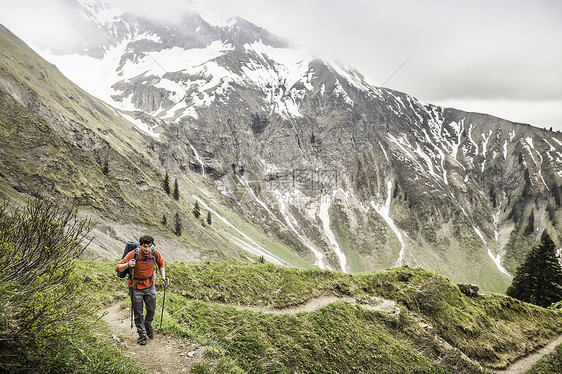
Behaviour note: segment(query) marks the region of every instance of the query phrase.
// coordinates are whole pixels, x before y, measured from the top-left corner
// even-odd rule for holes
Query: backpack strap
[[[139,251],[138,253],[139,246],[137,245],[134,250],[134,257],[135,263],[138,262],[138,257]],[[127,269],[129,279],[133,279],[133,277],[130,270],[131,269]],[[136,268],[136,263],[135,266]]]

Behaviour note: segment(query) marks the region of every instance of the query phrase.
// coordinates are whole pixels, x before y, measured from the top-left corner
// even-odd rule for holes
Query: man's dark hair
[[[154,244],[154,239],[152,236],[148,235],[144,235],[139,238],[139,243],[140,245],[147,244],[151,245]]]

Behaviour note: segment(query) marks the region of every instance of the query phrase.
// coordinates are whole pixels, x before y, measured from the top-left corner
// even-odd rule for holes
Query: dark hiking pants
[[[140,337],[147,335],[147,329],[151,329],[151,327],[156,308],[156,294],[154,283],[151,287],[144,289],[133,289],[133,307],[135,324]],[[143,316],[143,303],[146,308],[146,315]]]

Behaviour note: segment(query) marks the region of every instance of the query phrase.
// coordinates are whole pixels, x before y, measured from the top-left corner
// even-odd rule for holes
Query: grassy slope
[[[535,307],[498,294],[484,294],[476,298],[468,298],[446,279],[421,269],[396,268],[378,272],[351,275],[339,272],[282,268],[266,264],[250,264],[233,262],[175,263],[167,264],[167,273],[173,281],[167,294],[164,329],[214,347],[208,354],[208,362],[200,366],[201,370],[214,367],[217,363],[251,372],[327,372],[350,373],[373,372],[398,373],[410,372],[423,373],[472,373],[483,372],[478,366],[462,356],[460,352],[488,367],[502,367],[512,360],[525,354],[562,332],[562,314],[558,311]],[[228,304],[280,308],[297,305],[323,295],[342,295],[367,302],[377,297],[393,300],[400,306],[400,314],[392,315],[367,309],[343,301],[337,302],[313,312],[292,315],[255,312],[235,308]],[[112,276],[114,263],[99,264],[82,262],[80,268],[93,268],[86,281],[96,290],[94,296],[107,303],[126,296],[126,289]]]

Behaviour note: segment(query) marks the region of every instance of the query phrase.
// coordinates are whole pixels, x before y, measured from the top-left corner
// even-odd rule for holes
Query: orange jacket
[[[144,255],[141,248],[137,248],[139,253],[137,263],[134,269],[134,279],[129,279],[128,281],[129,287],[132,287],[136,289],[143,289],[151,287],[154,283],[154,264],[158,265],[158,268],[164,268],[164,261],[159,251],[155,250],[155,259],[150,251],[148,255]],[[133,259],[134,259],[134,250],[132,250],[117,264],[115,270],[119,272],[119,265],[126,263]]]

